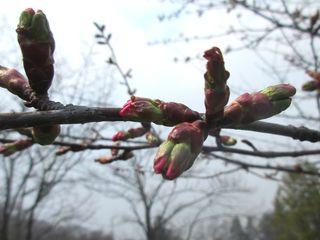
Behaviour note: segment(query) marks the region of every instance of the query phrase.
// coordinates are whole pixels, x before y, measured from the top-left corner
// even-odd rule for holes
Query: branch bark
[[[0,130],[15,128],[31,127],[34,126],[60,124],[80,124],[92,122],[101,122],[106,121],[110,122],[119,121],[128,121],[139,122],[134,119],[125,119],[119,115],[120,108],[103,108],[67,105],[64,109],[38,112],[16,113],[6,113],[0,114]],[[252,131],[272,134],[290,137],[301,141],[320,142],[320,132],[315,130],[309,129],[305,127],[295,127],[289,124],[288,126],[260,121],[257,121],[250,124],[238,126],[223,126],[223,128]]]

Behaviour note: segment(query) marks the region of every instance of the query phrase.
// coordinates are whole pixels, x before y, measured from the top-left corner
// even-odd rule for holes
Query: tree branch
[[[68,105],[64,109],[38,112],[16,113],[6,113],[0,114],[0,130],[15,128],[20,128],[44,125],[63,124],[80,124],[92,122],[98,122],[107,121],[111,122],[116,121],[128,121],[139,122],[135,119],[125,119],[119,115],[120,108],[101,108],[69,105]],[[301,141],[320,142],[320,132],[304,127],[295,127],[290,125],[286,126],[278,124],[259,121],[257,121],[250,124],[238,126],[222,126],[222,128],[226,128],[240,130],[244,130],[267,133],[272,134],[290,137]]]

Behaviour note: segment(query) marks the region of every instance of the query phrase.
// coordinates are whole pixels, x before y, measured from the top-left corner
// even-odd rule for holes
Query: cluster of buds
[[[230,75],[228,71],[225,69],[224,64],[223,56],[219,48],[214,47],[205,52],[204,56],[208,61],[206,66],[207,70],[204,76],[205,80],[205,98],[206,116],[206,120],[209,125],[211,125],[219,120],[223,117],[223,110],[229,99],[230,93],[229,88],[226,83],[226,82]]]
[[[133,96],[122,108],[119,113],[119,115],[126,119],[134,120],[144,122],[152,122],[163,125],[168,126],[173,126],[179,123],[184,122],[192,122],[201,118],[199,112],[193,111],[183,104],[171,102],[165,102],[158,100],[154,100],[146,98],[142,98]]]
[[[247,124],[253,122],[257,120],[268,118],[281,112],[288,108],[291,103],[291,98],[295,93],[296,91],[294,87],[288,84],[278,84],[280,85],[271,86],[259,92],[253,93],[252,94],[246,93],[241,95],[236,99],[228,106],[224,109],[224,117],[219,124],[225,125],[234,124]]]
[[[21,151],[27,148],[28,148],[33,145],[33,144],[32,140],[20,140],[9,143],[6,143],[0,146],[0,154],[2,154],[5,156],[9,156],[19,151]]]
[[[112,141],[123,141],[127,140],[131,138],[136,138],[144,135],[148,130],[148,129],[144,127],[140,127],[138,128],[132,128],[127,131],[120,131],[115,134],[112,138]]]
[[[54,71],[53,62],[54,64],[53,54],[55,46],[54,39],[50,30],[48,22],[44,13],[39,9],[36,13],[33,9],[29,8],[21,13],[18,26],[16,30],[18,34],[18,40],[23,56],[23,64],[31,87],[36,94],[37,95],[46,95],[52,81],[54,75]]]
[[[196,121],[192,123],[186,122],[176,125],[169,135],[167,140],[162,143],[159,148],[155,158],[154,165],[154,171],[157,173],[161,173],[165,179],[173,180],[179,176],[185,171],[189,169],[193,164],[196,158],[199,154],[202,148],[203,143],[207,136],[206,122],[199,120]]]
[[[303,84],[302,89],[302,90],[307,91],[309,91],[320,90],[320,73],[318,72],[312,71],[308,71],[307,73],[313,80],[307,82]]]

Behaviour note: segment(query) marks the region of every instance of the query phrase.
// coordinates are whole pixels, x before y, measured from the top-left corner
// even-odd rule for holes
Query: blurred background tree
[[[168,183],[152,175],[150,159],[145,158],[144,162],[134,158],[104,166],[83,161],[103,157],[108,160],[110,154],[105,150],[115,148],[110,138],[117,130],[127,129],[128,125],[121,125],[101,123],[64,127],[54,146],[48,148],[48,152],[37,146],[3,159],[1,163],[1,217],[1,240],[14,239],[148,239],[282,239],[274,222],[278,219],[282,234],[286,234],[286,226],[293,226],[296,215],[289,211],[284,213],[289,203],[306,205],[301,199],[309,201],[302,193],[310,193],[301,186],[298,199],[289,190],[299,178],[314,179],[319,177],[301,175],[301,170],[319,174],[319,163],[314,156],[307,160],[315,165],[311,168],[300,165],[301,157],[293,162],[291,156],[288,162],[282,158],[276,160],[270,152],[262,149],[277,150],[281,147],[301,153],[314,147],[310,144],[296,144],[293,140],[288,143],[275,137],[270,138],[263,135],[258,142],[253,134],[239,135],[244,141],[238,143],[239,148],[216,146],[214,141],[208,143],[208,147],[194,168],[174,183]],[[211,46],[213,41],[220,41],[225,52],[231,54],[247,49],[253,50],[257,58],[247,58],[237,62],[246,73],[255,74],[256,85],[251,85],[255,90],[260,88],[262,75],[269,75],[271,83],[289,81],[299,87],[306,79],[305,70],[317,71],[319,67],[319,5],[316,1],[275,2],[269,4],[265,1],[168,1],[179,7],[176,12],[159,16],[160,21],[171,20],[185,16],[198,16],[202,18],[211,11],[228,12],[232,19],[232,28],[217,34],[214,23],[206,24],[203,29],[210,34],[206,36],[192,36],[180,35],[176,38],[164,40],[163,44],[185,42],[190,46],[192,41],[207,40],[200,49]],[[113,49],[111,34],[106,45],[109,52],[107,57],[95,56],[96,47],[85,45],[81,66],[69,68],[67,60],[59,59],[52,95],[61,102],[92,106],[109,106],[113,100],[109,95],[116,92],[115,82],[121,82],[128,95],[134,94],[135,86],[130,68],[122,68],[116,54],[122,48]],[[275,210],[259,216],[246,216],[247,210],[241,208],[242,197],[235,194],[244,192],[241,184],[228,188],[228,181],[220,176],[242,172],[253,174],[260,178],[278,181],[282,179],[280,172],[293,172],[291,184],[283,183],[279,190],[282,194],[276,198]],[[310,106],[310,99],[317,99],[317,94],[298,93],[293,110],[279,116],[285,123],[300,124],[318,128],[319,117],[314,104]],[[104,214],[102,232],[82,229],[90,219],[91,211],[102,212],[111,199],[116,199]],[[121,145],[129,150],[141,147],[152,148],[144,139],[124,141]],[[4,111],[27,111],[21,103],[10,105],[6,99],[1,103]],[[240,83],[231,81],[233,95],[247,91],[244,81]],[[29,136],[16,132],[7,131],[1,132],[3,140]],[[199,56],[186,55],[175,59],[177,63],[182,61],[192,64]],[[317,209],[315,200],[315,208],[304,209],[306,215],[299,219],[307,220],[313,209]],[[255,72],[257,67],[248,62],[260,59],[260,73]],[[218,35],[231,39],[238,37],[238,45],[232,40],[217,40]],[[15,67],[20,56],[15,52],[11,65]],[[96,203],[97,195],[101,195],[102,204]],[[155,135],[165,130],[152,129]],[[114,94],[115,101],[125,97]],[[59,157],[54,154],[59,151],[66,154]],[[283,195],[286,188],[292,195]],[[178,88],[170,87],[164,94]],[[209,151],[218,151],[220,154],[210,154]],[[155,153],[143,152],[147,157]],[[298,234],[306,233],[313,229],[307,229]],[[238,179],[244,175],[231,175]],[[312,197],[318,195],[310,189]],[[147,66],[152,69],[150,58]],[[201,231],[206,225],[210,230]],[[88,224],[94,229],[96,224]],[[258,163],[256,157],[262,157]],[[110,223],[110,219],[119,221]],[[238,82],[240,76],[235,74]],[[13,40],[9,39],[8,47]],[[191,47],[190,53],[196,50]],[[113,218],[112,209],[116,212]],[[182,70],[187,72],[185,65]],[[6,57],[12,54],[4,53]],[[223,164],[218,164],[219,158]],[[180,69],[175,65],[174,70]]]
[[[319,178],[301,175],[290,174],[286,174],[283,178],[282,182],[279,187],[275,200],[274,207],[275,207],[272,219],[272,224],[277,234],[273,239],[320,239],[320,232],[318,227],[320,223],[320,185]],[[314,169],[316,166],[306,163],[304,166],[305,168]]]

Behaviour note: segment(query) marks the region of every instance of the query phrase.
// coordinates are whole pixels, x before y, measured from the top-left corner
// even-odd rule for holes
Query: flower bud
[[[129,159],[133,157],[134,157],[134,155],[131,150],[124,150],[122,154],[115,156],[106,156],[100,157],[95,159],[95,162],[99,162],[101,164],[107,164],[111,163],[115,161],[121,160],[124,161]]]
[[[184,171],[188,170],[193,164],[196,158],[199,154],[202,148],[203,143],[207,136],[206,124],[203,121],[199,120],[192,123],[185,122],[177,125],[170,133],[167,140],[160,145],[154,161],[154,171],[157,173],[161,173],[165,179],[171,180],[176,178],[181,175]]]
[[[113,134],[112,141],[123,141],[128,139],[129,138],[128,136],[128,132],[121,131],[117,132],[114,136]]]
[[[302,90],[306,91],[310,91],[319,90],[320,88],[320,72],[312,71],[307,71],[307,73],[313,80],[307,82],[302,85]]]
[[[178,123],[183,122],[191,122],[196,120],[200,118],[200,114],[190,109],[186,106],[182,104],[170,102],[166,103],[159,100],[153,100],[146,98],[142,98],[133,96],[122,108],[119,113],[119,115],[125,118],[132,120],[137,120],[143,122],[152,122],[168,126],[172,126]]]
[[[296,89],[292,86],[289,84],[280,84],[278,85],[270,86],[260,91],[260,93],[262,93],[266,95],[270,100],[270,101],[274,101],[281,100],[288,98],[292,96],[296,93]]]
[[[229,136],[223,135],[221,137],[220,135],[220,140],[223,145],[228,146],[232,146],[236,144],[237,142],[238,141],[234,138]]]
[[[33,9],[29,8],[21,13],[18,26],[17,25],[18,40],[23,56],[23,63],[31,88],[39,95],[45,95],[51,84],[54,73],[53,61],[53,54],[55,46],[54,40],[47,20],[45,15],[40,9],[35,13]]]
[[[146,135],[146,139],[149,144],[155,146],[159,145],[161,141],[160,140],[158,137],[159,136],[154,135],[152,132],[148,132]]]
[[[54,141],[59,134],[60,132],[60,125],[49,125],[47,126],[41,126],[33,127],[32,132],[33,137],[34,141],[41,145],[49,145],[54,142]]]
[[[31,140],[19,140],[14,142],[8,143],[6,143],[0,146],[0,154],[2,154],[5,156],[9,156],[19,151],[21,151],[25,149],[30,147],[33,144]]]
[[[22,99],[25,100],[29,100],[28,97],[29,97],[28,93],[30,93],[30,88],[28,83],[24,76],[14,69],[10,69],[5,67],[0,66],[0,87],[6,88],[8,90],[12,93],[18,96]]]
[[[110,149],[111,153],[112,157],[113,157],[117,156],[119,152],[119,148],[112,148]],[[118,146],[120,146],[120,142],[117,142],[113,145],[117,147]]]
[[[224,119],[220,122],[224,125],[233,124],[247,124],[253,122],[257,120],[268,118],[281,112],[288,108],[291,103],[291,98],[295,93],[296,91],[294,87],[288,84],[278,84],[280,85],[271,86],[259,92],[250,94],[248,93],[243,94],[233,101],[230,105],[225,108],[224,113]]]
[[[224,106],[228,103],[230,93],[229,88],[226,84],[226,82],[229,77],[229,72],[225,70],[223,56],[219,48],[214,47],[205,52],[204,56],[208,61],[206,66],[207,70],[204,76],[205,78],[205,97],[206,117],[206,121],[210,124],[217,121],[223,117],[223,112]]]
[[[314,80],[310,81],[309,81],[303,84],[302,86],[302,90],[307,91],[313,91],[319,89],[320,89],[320,81]]]
[[[148,129],[144,127],[140,127],[138,128],[132,128],[125,132],[126,131],[120,131],[115,134],[112,138],[112,141],[124,141],[131,138],[136,138],[144,135],[148,130]]]
[[[56,150],[55,155],[60,156],[65,154],[70,151],[71,151],[71,147],[67,146],[62,146],[60,147],[59,147],[57,151]]]

